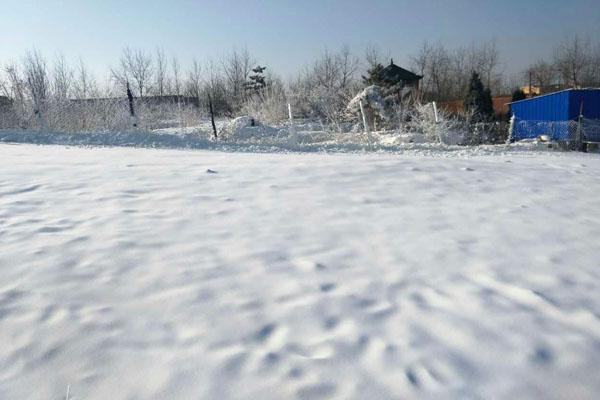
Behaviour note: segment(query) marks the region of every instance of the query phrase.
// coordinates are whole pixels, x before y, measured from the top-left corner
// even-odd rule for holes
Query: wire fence
[[[600,142],[600,120],[583,118],[581,121],[552,121],[522,120],[516,119],[513,124],[512,138],[515,140],[532,139],[545,135],[552,141],[569,141],[596,142]]]
[[[582,137],[583,141],[589,142],[600,143],[600,120],[596,119],[588,119],[584,118],[582,121]]]

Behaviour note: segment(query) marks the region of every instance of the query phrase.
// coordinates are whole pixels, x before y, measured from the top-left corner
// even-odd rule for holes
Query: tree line
[[[127,47],[110,70],[110,80],[99,82],[82,59],[72,66],[60,54],[49,61],[36,50],[28,52],[20,61],[0,64],[0,95],[11,99],[11,111],[20,126],[27,126],[51,111],[65,119],[76,107],[72,100],[124,98],[127,82],[134,96],[139,99],[155,96],[173,96],[174,100],[183,97],[193,98],[199,109],[191,112],[187,104],[173,104],[181,120],[182,107],[189,113],[205,113],[210,99],[216,115],[227,116],[250,114],[266,120],[281,120],[287,116],[287,103],[291,104],[295,114],[332,123],[344,118],[348,104],[355,94],[370,83],[360,77],[366,72],[383,68],[389,61],[389,57],[370,45],[362,57],[353,54],[347,46],[337,51],[325,51],[314,61],[306,65],[289,82],[284,82],[269,66],[257,62],[247,49],[235,50],[218,60],[210,60],[202,63],[194,59],[185,69],[175,57],[169,57],[160,47],[152,51]],[[424,77],[421,83],[422,101],[466,100],[473,92],[473,74],[477,73],[485,91],[494,94],[512,93],[516,87],[529,84],[544,87],[556,84],[568,87],[600,86],[600,42],[575,36],[558,44],[549,58],[536,61],[518,77],[507,77],[503,71],[500,52],[494,41],[451,49],[439,43],[435,44],[426,41],[410,59],[407,68]],[[107,110],[104,116],[89,116],[98,120],[109,118]]]

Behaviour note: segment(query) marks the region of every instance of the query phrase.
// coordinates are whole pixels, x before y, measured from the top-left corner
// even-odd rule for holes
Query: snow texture
[[[465,157],[460,153],[441,153],[436,157],[408,154],[264,154],[120,148],[80,148],[2,144],[0,154],[0,399],[62,399],[69,388],[69,399],[415,399],[594,399],[600,392],[600,275],[598,264],[600,161],[596,155],[528,152]]]

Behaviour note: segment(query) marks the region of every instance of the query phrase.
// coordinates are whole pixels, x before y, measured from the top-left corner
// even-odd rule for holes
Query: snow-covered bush
[[[254,95],[247,99],[243,106],[241,111],[242,115],[255,115],[262,121],[274,124],[280,123],[288,118],[288,111],[287,107],[288,101],[282,84],[273,84],[258,94]]]
[[[339,53],[335,54],[326,51],[315,63],[305,70],[291,83],[288,97],[295,112],[300,116],[322,121],[337,131],[341,131],[341,123],[347,121],[347,112],[346,107],[356,92],[360,90],[354,77],[357,67],[357,59],[350,54],[349,49],[342,49]]]
[[[436,120],[433,106],[430,102],[429,104],[416,104],[408,113],[407,121],[403,128],[408,132],[423,135],[426,141],[448,144],[462,144],[467,127],[465,123],[456,118],[451,117],[441,110],[438,110],[438,119]]]
[[[241,141],[250,140],[254,141],[273,138],[279,134],[279,130],[270,126],[264,125],[256,118],[248,116],[242,116],[234,119],[224,126],[219,133],[219,139],[234,141]]]
[[[360,107],[361,101],[367,122],[370,128],[377,130],[377,128],[387,126],[391,121],[392,117],[389,106],[387,105],[383,95],[382,88],[376,85],[372,85],[367,87],[357,94],[349,103],[347,107],[348,111],[359,118],[361,118],[360,114],[361,112]]]

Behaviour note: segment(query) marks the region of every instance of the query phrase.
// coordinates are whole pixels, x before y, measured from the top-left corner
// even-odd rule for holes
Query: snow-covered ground
[[[0,144],[0,399],[63,399],[69,386],[69,399],[440,399],[592,399],[600,396],[600,212],[600,158],[596,155],[524,152],[489,155],[443,153],[444,157],[410,154],[264,154],[122,148],[80,148]]]

